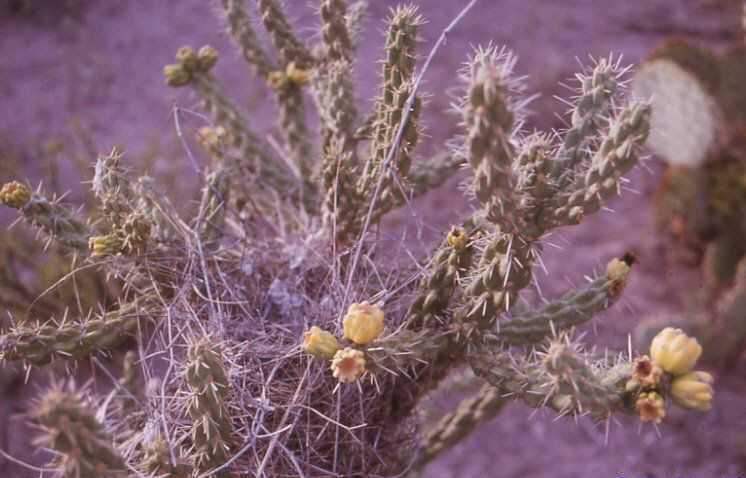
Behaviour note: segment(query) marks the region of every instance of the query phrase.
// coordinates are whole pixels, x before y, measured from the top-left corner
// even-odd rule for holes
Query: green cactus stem
[[[42,427],[43,433],[35,442],[36,445],[54,450],[58,454],[53,463],[58,469],[55,475],[60,478],[125,478],[129,472],[121,455],[116,448],[111,435],[104,426],[93,414],[94,405],[81,392],[75,391],[71,382],[68,387],[55,383],[34,405],[30,414],[33,420]]]

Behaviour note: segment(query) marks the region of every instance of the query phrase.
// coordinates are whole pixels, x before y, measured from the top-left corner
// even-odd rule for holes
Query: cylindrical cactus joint
[[[55,476],[82,478],[120,477],[126,476],[126,467],[123,458],[114,446],[113,439],[102,424],[92,413],[93,407],[85,398],[81,392],[76,392],[71,383],[67,386],[56,384],[37,401],[30,416],[44,429],[44,434],[36,440],[36,444],[54,450],[57,454],[54,462],[62,470]]]

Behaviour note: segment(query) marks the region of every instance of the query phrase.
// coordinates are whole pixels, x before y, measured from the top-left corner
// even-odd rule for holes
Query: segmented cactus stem
[[[367,18],[368,0],[357,0],[349,6],[345,20],[347,30],[349,34],[351,46],[354,50],[358,47],[363,30],[363,25]]]
[[[574,178],[575,168],[584,161],[588,160],[587,151],[588,141],[595,139],[603,128],[612,109],[612,100],[616,95],[621,77],[626,72],[625,68],[620,67],[619,58],[615,61],[610,57],[599,59],[590,72],[583,72],[577,75],[579,86],[578,96],[573,100],[570,118],[571,124],[562,137],[562,143],[556,155],[554,166],[552,171],[555,176],[560,176],[560,186],[571,183]]]
[[[351,60],[353,50],[353,46],[348,29],[347,20],[347,8],[345,0],[321,0],[320,13],[322,20],[322,37],[326,48],[327,56],[330,61],[347,60]]]
[[[505,51],[493,48],[477,50],[463,74],[467,87],[463,108],[463,123],[467,131],[466,142],[464,147],[468,161],[474,171],[473,192],[484,208],[487,219],[499,226],[502,232],[511,234],[525,228],[520,224],[519,199],[516,193],[516,178],[512,168],[516,153],[511,139],[515,120],[511,105],[513,57]]]
[[[418,450],[416,459],[411,468],[412,472],[417,472],[434,459],[458,443],[480,426],[484,424],[497,415],[509,400],[501,395],[498,389],[490,385],[486,384],[473,396],[465,399],[460,402],[454,411],[444,416],[432,429],[427,431]]]
[[[485,339],[503,345],[526,345],[537,344],[549,337],[554,333],[574,327],[590,320],[613,305],[620,295],[622,289],[626,283],[628,272],[620,275],[610,277],[608,273],[600,276],[583,286],[570,290],[560,298],[546,305],[539,310],[515,316],[501,322],[498,330],[493,334],[486,334]]]
[[[203,472],[222,465],[230,455],[233,426],[230,419],[230,414],[226,404],[226,398],[230,390],[229,376],[222,347],[209,338],[203,338],[195,341],[189,345],[187,352],[187,361],[185,375],[189,395],[187,409],[189,416],[192,420],[191,429],[192,444],[194,448],[195,466]],[[224,473],[218,476],[228,476]]]
[[[93,415],[94,406],[80,391],[76,391],[72,382],[66,386],[56,383],[34,404],[30,415],[41,427],[44,433],[35,440],[36,445],[54,450],[58,454],[52,463],[60,470],[54,475],[63,478],[123,478],[129,475],[123,458],[116,448],[111,435],[100,421]]]
[[[584,217],[594,213],[600,209],[603,202],[619,194],[621,177],[633,168],[639,160],[637,151],[648,135],[650,124],[650,106],[646,103],[633,103],[622,109],[612,121],[609,131],[603,136],[599,147],[593,156],[588,169],[581,174],[571,187],[565,191],[561,191],[556,195],[553,208],[546,210],[540,222],[552,228],[559,225],[576,224]]]
[[[452,227],[445,241],[435,253],[422,278],[419,285],[419,292],[412,305],[407,325],[412,331],[421,328],[437,328],[443,321],[460,277],[466,274],[471,265],[473,250],[472,242],[479,232],[473,223],[468,223],[463,227]]]
[[[122,342],[137,325],[138,317],[137,311],[143,300],[123,304],[116,310],[78,321],[63,320],[58,322],[50,321],[40,324],[29,322],[18,323],[0,337],[0,358],[7,361],[22,360],[33,365],[44,365],[55,359],[81,359],[99,350],[106,350]]]
[[[0,191],[0,204],[17,209],[31,225],[36,227],[53,241],[69,249],[76,250],[87,254],[88,244],[88,238],[93,234],[88,224],[77,218],[75,212],[58,199],[49,199],[41,194],[40,190],[33,192],[27,185],[14,181],[4,185]]]
[[[568,341],[561,338],[551,343],[543,358],[543,365],[551,380],[552,394],[556,405],[561,406],[561,412],[565,413],[571,410],[581,413],[589,413],[597,419],[605,419],[617,408],[621,406],[623,400],[622,392],[617,383],[608,383],[603,381],[603,376],[594,370],[589,360]]]
[[[262,48],[249,16],[243,3],[241,0],[221,0],[221,5],[226,21],[229,33],[233,39],[245,61],[254,68],[257,75],[266,82],[271,72],[277,69]]]
[[[479,329],[486,329],[515,304],[519,292],[529,285],[533,276],[532,270],[534,258],[540,246],[518,236],[506,235],[497,232],[486,238],[486,246],[483,250],[474,276],[465,288],[466,301],[456,315],[459,322],[476,324]]]
[[[303,43],[296,35],[287,19],[279,0],[257,0],[257,2],[262,22],[280,56],[282,65],[286,65],[293,62],[300,68],[310,68],[316,61]]]
[[[383,162],[391,147],[402,117],[402,109],[411,92],[416,56],[416,47],[418,30],[423,21],[414,5],[395,8],[389,18],[385,46],[386,57],[383,63],[382,85],[380,93],[375,102],[375,116],[372,133],[371,156],[360,181],[359,189],[367,194],[378,177]],[[399,193],[394,188],[394,173],[405,179],[411,160],[410,154],[417,137],[417,125],[414,114],[407,124],[403,143],[389,171],[384,172],[386,176],[382,191],[382,199],[386,196],[394,197]],[[419,99],[415,104],[415,113],[419,108]]]

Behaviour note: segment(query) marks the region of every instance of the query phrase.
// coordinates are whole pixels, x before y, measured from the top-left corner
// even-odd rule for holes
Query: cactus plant
[[[652,133],[648,143],[668,164],[663,180],[656,194],[656,210],[659,226],[685,246],[683,250],[700,266],[704,286],[692,302],[683,323],[706,344],[705,357],[721,366],[732,366],[743,353],[745,332],[739,299],[744,286],[736,273],[745,256],[744,241],[746,234],[746,124],[746,96],[741,85],[746,79],[743,57],[746,47],[740,43],[731,45],[723,54],[695,46],[682,40],[669,40],[654,51],[636,74],[631,88],[636,97],[652,97]],[[654,330],[665,326],[654,319],[642,327]],[[729,338],[723,344],[720,338],[723,334]]]
[[[106,425],[92,413],[90,400],[80,391],[76,390],[73,383],[66,385],[56,384],[40,398],[34,406],[33,419],[41,426],[43,433],[36,441],[37,445],[47,447],[58,453],[55,463],[58,468],[54,475],[63,478],[84,478],[105,477],[110,478],[127,476],[128,471],[124,459],[114,445],[113,436],[106,429]]]
[[[196,217],[183,219],[148,177],[135,178],[116,151],[98,158],[93,186],[100,209],[99,221],[80,221],[68,208],[16,182],[4,187],[0,199],[85,260],[126,281],[121,307],[92,317],[31,325],[16,323],[0,339],[0,359],[41,366],[55,359],[78,359],[117,348],[127,336],[135,337],[139,360],[129,359],[121,389],[133,385],[132,365],[139,364],[147,389],[122,405],[142,407],[142,420],[122,420],[113,441],[98,437],[109,467],[169,476],[359,476],[416,473],[513,399],[573,416],[606,420],[617,411],[660,423],[671,390],[641,373],[643,358],[586,351],[571,333],[618,302],[632,273],[633,257],[627,254],[612,260],[588,282],[537,308],[526,298],[546,235],[556,228],[578,224],[619,193],[622,177],[639,163],[639,150],[649,133],[650,105],[626,97],[623,79],[627,69],[612,57],[599,59],[580,74],[568,131],[555,135],[523,132],[523,83],[512,75],[515,58],[506,48],[475,48],[462,70],[457,108],[464,134],[431,161],[417,159],[422,74],[449,31],[476,1],[471,1],[440,38],[418,75],[418,36],[422,18],[415,6],[396,7],[386,21],[381,85],[370,114],[359,117],[351,78],[364,1],[320,0],[321,44],[312,49],[296,32],[278,0],[257,0],[258,13],[276,54],[259,43],[251,12],[241,1],[220,1],[225,23],[243,58],[275,94],[283,142],[273,151],[255,131],[240,106],[223,92],[214,71],[219,58],[215,49],[182,47],[163,72],[168,86],[187,87],[203,101],[209,124],[199,129],[198,138],[210,159]],[[402,267],[380,258],[374,231],[386,214],[443,181],[464,165],[472,176],[468,190],[476,211],[445,232],[432,250],[421,254],[415,268]],[[418,434],[417,408],[455,370],[471,369],[480,390],[430,429]],[[703,409],[702,383],[679,386],[679,401]],[[310,128],[302,109],[312,104],[318,109],[319,127]],[[415,458],[405,456],[405,444],[415,444]]]

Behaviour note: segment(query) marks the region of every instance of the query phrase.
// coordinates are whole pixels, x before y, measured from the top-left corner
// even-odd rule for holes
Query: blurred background
[[[641,350],[662,321],[684,327],[704,341],[708,369],[716,376],[716,395],[712,411],[704,415],[673,410],[658,428],[625,417],[603,429],[582,418],[578,423],[515,403],[429,468],[427,476],[438,477],[732,477],[746,475],[746,366],[743,353],[746,340],[746,198],[746,55],[741,0],[652,0],[624,2],[605,0],[482,0],[449,36],[426,76],[423,91],[430,94],[423,114],[427,135],[418,151],[422,159],[442,148],[445,140],[458,133],[457,117],[448,112],[456,74],[472,46],[491,42],[511,48],[518,56],[517,73],[526,76],[528,92],[540,95],[530,105],[526,128],[563,129],[566,106],[554,96],[570,97],[573,74],[596,58],[612,55],[637,66],[630,78],[635,94],[656,99],[650,159],[630,176],[627,191],[604,212],[550,237],[544,258],[549,275],[538,273],[543,295],[554,296],[611,258],[632,251],[640,261],[622,302],[585,331],[596,346],[626,352],[629,343]],[[264,86],[255,80],[227,38],[209,0],[0,0],[0,184],[13,179],[30,182],[84,207],[91,201],[87,187],[96,155],[121,146],[131,168],[150,174],[177,203],[192,208],[188,201],[200,187],[201,177],[187,157],[179,132],[190,145],[196,129],[205,125],[193,95],[164,85],[162,69],[180,45],[212,45],[222,54],[215,73],[249,113],[256,130],[272,136],[275,117]],[[23,224],[7,232],[13,217],[6,209],[0,212],[0,307],[15,313],[42,317],[58,314],[73,300],[74,292],[63,287],[33,301],[70,268],[53,250],[42,255]],[[23,371],[7,368],[0,371],[0,449],[33,462],[23,416],[31,392],[22,387]],[[470,208],[458,189],[463,177],[454,179],[390,220],[385,227],[401,231],[414,213],[436,229],[444,229]],[[382,22],[394,0],[372,0],[356,73],[361,99],[374,96],[382,52]],[[425,56],[442,30],[464,5],[456,1],[418,0],[424,18],[421,51]],[[318,39],[318,20],[312,0],[285,0],[289,11],[305,38]],[[116,286],[93,274],[78,285],[83,302],[114,296]],[[39,476],[23,469],[0,457],[0,476]]]

